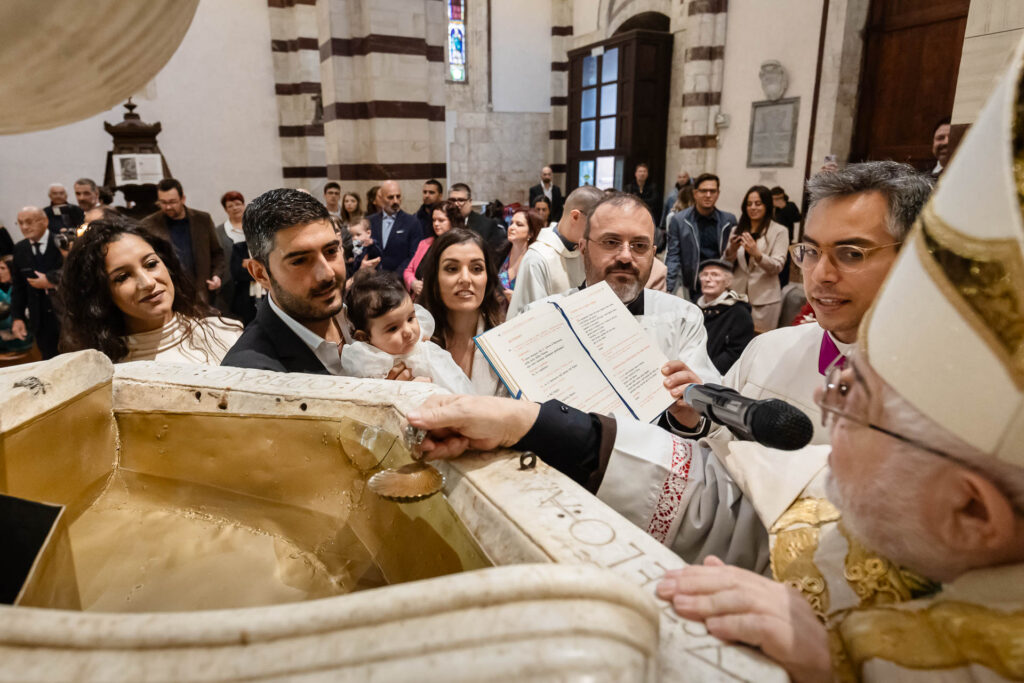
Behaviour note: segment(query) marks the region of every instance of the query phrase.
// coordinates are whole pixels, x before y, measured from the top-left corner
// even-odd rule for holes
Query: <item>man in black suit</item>
[[[421,225],[421,235],[426,236],[433,235],[432,220],[433,206],[442,201],[443,191],[443,186],[437,179],[430,179],[424,183],[422,190],[422,203],[416,215]]]
[[[464,183],[456,183],[450,187],[448,199],[457,204],[466,223],[466,227],[480,234],[490,247],[495,258],[502,252],[507,242],[505,231],[492,219],[472,210],[472,196],[470,187]]]
[[[63,264],[63,256],[57,246],[51,231],[47,214],[36,207],[25,207],[17,215],[18,226],[25,238],[15,245],[12,267],[13,281],[11,303],[13,321],[11,331],[19,339],[25,339],[29,330],[34,334],[43,359],[48,359],[57,355],[60,332],[59,321],[55,313],[52,298],[60,281],[60,270]]]
[[[423,235],[419,221],[416,217],[401,210],[401,191],[397,182],[390,180],[383,182],[379,191],[382,202],[382,210],[369,217],[372,238],[383,254],[377,259],[364,259],[361,268],[373,268],[379,263],[379,269],[396,273],[401,277],[409,262],[412,258]]]
[[[541,183],[531,187],[529,190],[529,205],[532,206],[535,198],[540,195],[546,196],[549,200],[551,204],[551,211],[550,220],[557,223],[560,219],[562,215],[564,203],[564,198],[561,190],[558,186],[553,184],[553,172],[550,166],[545,166],[541,172]]]
[[[342,312],[346,275],[343,251],[326,207],[308,193],[284,188],[265,192],[248,205],[243,216],[243,229],[250,255],[243,263],[252,278],[270,292],[259,305],[256,316],[222,361],[222,365],[275,371],[341,375],[340,354],[348,324]],[[389,379],[412,379],[409,371],[399,364],[389,375]]]
[[[649,179],[649,167],[647,163],[641,162],[636,165],[633,181],[629,183],[625,191],[641,198],[648,207],[652,217],[656,224],[660,220],[661,206],[661,198],[655,183]]]
[[[48,228],[53,234],[57,234],[63,229],[77,229],[84,221],[84,212],[80,207],[68,204],[68,197],[66,188],[58,183],[53,183],[48,190],[48,195],[50,199],[50,205],[44,208],[44,212],[48,220]]]

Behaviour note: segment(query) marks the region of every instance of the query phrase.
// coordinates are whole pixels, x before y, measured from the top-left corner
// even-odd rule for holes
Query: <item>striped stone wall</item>
[[[320,53],[324,100],[324,123],[328,177],[340,181],[344,187],[365,189],[386,179],[400,180],[406,195],[405,209],[416,210],[421,182],[432,177],[445,178],[445,43],[446,25],[445,4],[438,0],[320,0],[317,7],[320,31]]]
[[[683,82],[681,135],[678,142],[681,152],[681,167],[702,171],[714,171],[716,167],[717,131],[715,117],[719,113],[722,89],[728,0],[690,0],[685,21],[686,46],[683,67]]]
[[[283,174],[289,186],[304,187],[318,195],[327,179],[340,181],[346,190],[364,191],[386,179],[402,180],[408,209],[416,210],[422,180],[445,177],[445,4],[439,0],[267,0],[271,10],[271,31],[282,148]]]
[[[306,188],[319,195],[327,175],[324,130],[320,106],[322,90],[316,0],[268,0],[271,31],[271,40],[282,159],[282,172],[287,186]]]
[[[571,47],[573,33],[571,0],[552,0],[551,32],[552,50],[551,91],[551,104],[549,140],[549,162],[554,173],[554,183],[563,189],[567,187],[566,175],[568,110],[568,94],[569,62],[567,54]]]

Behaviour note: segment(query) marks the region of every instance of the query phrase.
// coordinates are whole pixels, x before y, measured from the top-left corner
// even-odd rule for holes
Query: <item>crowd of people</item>
[[[940,596],[939,582],[1021,558],[1020,471],[991,465],[992,455],[964,442],[954,425],[922,413],[905,400],[885,357],[857,349],[871,311],[904,305],[895,285],[882,286],[913,238],[910,231],[933,191],[933,179],[904,164],[879,160],[825,170],[807,180],[808,214],[803,217],[782,188],[754,185],[744,194],[738,216],[719,208],[720,178],[680,172],[673,192],[660,196],[641,163],[625,192],[582,186],[564,195],[545,166],[525,205],[484,213],[475,210],[470,185],[427,181],[416,212],[404,211],[401,183],[389,179],[362,197],[329,181],[321,199],[299,189],[271,189],[249,202],[235,190],[222,195],[223,223],[188,205],[183,185],[170,177],[157,185],[157,211],[137,222],[102,201],[92,180],[75,182],[77,206],[70,205],[63,187],[51,185],[47,207],[26,206],[17,216],[24,240],[0,242],[12,258],[0,261],[0,305],[9,307],[0,337],[16,351],[34,339],[43,358],[81,349],[97,349],[116,363],[143,360],[215,364],[264,370],[435,382],[452,393],[432,397],[407,418],[428,433],[422,449],[431,458],[456,457],[467,449],[505,446],[532,451],[694,565],[663,577],[657,591],[681,616],[706,622],[712,634],[761,647],[797,680],[819,680],[830,671],[858,671],[869,659],[846,618],[858,609]],[[669,360],[661,370],[673,403],[652,423],[581,412],[556,400],[540,404],[513,400],[473,338],[540,304],[604,282]],[[756,443],[739,441],[683,400],[687,385],[719,383],[752,398],[782,398],[814,420],[812,444],[795,463]],[[782,294],[790,266],[799,269],[811,314],[801,326],[782,319]],[[913,521],[913,543],[885,525],[898,516]],[[902,479],[920,483],[910,503],[896,487]],[[825,627],[852,643],[837,650]]]
[[[767,188],[752,187],[737,222],[732,214],[716,209],[718,178],[705,173],[692,182],[684,172],[664,204],[642,163],[625,193],[585,186],[565,196],[554,182],[551,167],[544,167],[525,205],[493,203],[483,212],[476,210],[468,183],[454,183],[445,195],[442,182],[432,179],[422,185],[420,205],[415,212],[405,212],[401,184],[390,179],[368,191],[365,212],[358,192],[345,192],[335,180],[325,184],[321,204],[337,237],[346,275],[378,271],[397,275],[415,304],[439,321],[430,326],[438,346],[460,356],[458,364],[489,394],[502,394],[503,386],[478,357],[472,337],[522,312],[534,302],[607,279],[624,301],[665,338],[698,337],[720,372],[726,372],[755,334],[776,327],[781,306],[777,276],[787,267],[789,234],[799,214],[790,202],[777,209]],[[49,202],[43,209],[27,205],[17,217],[24,239],[17,244],[0,227],[0,257],[8,261],[0,283],[5,302],[0,341],[4,352],[23,352],[34,342],[44,360],[64,351],[97,347],[117,362],[177,354],[196,363],[195,351],[211,362],[220,362],[228,350],[221,345],[257,320],[261,307],[285,307],[280,298],[266,297],[272,287],[258,276],[260,269],[245,230],[246,197],[229,190],[220,199],[225,220],[217,224],[209,213],[192,207],[179,180],[167,177],[156,186],[156,211],[135,222],[104,201],[94,181],[85,177],[74,182],[76,204],[69,203],[67,190],[57,183],[48,188]],[[132,317],[129,303],[97,288],[98,273],[110,274],[123,244],[146,242],[164,271],[144,283],[134,274],[140,304],[162,312],[146,323]],[[495,272],[474,298],[477,316],[452,315],[453,296],[444,297],[443,245],[472,244],[484,256],[484,273]],[[608,212],[629,214],[629,221],[640,228],[625,250],[614,246],[624,232],[617,227],[606,240],[590,237],[591,213],[606,199]],[[214,347],[183,351],[199,331]],[[712,280],[726,285],[703,297],[702,282]],[[671,359],[702,363],[703,357],[682,358],[670,342]],[[65,272],[74,273],[75,285],[60,286]],[[659,237],[668,267],[657,257]],[[709,334],[697,323],[703,310]],[[673,294],[647,302],[654,292]],[[788,233],[774,217],[790,225]]]

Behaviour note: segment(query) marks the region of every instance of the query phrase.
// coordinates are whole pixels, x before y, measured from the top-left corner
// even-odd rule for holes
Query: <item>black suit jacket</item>
[[[245,329],[243,333],[222,360],[221,365],[226,366],[286,372],[296,372],[312,374],[330,374],[311,349],[298,337],[270,307],[266,296],[257,308],[256,318]]]
[[[661,217],[661,196],[655,183],[649,180],[643,185],[645,186],[641,189],[634,179],[627,187],[626,192],[638,196],[647,205],[656,226],[659,222]]]
[[[557,222],[563,214],[564,198],[560,189],[557,185],[552,185],[551,210],[550,221]],[[544,194],[544,192],[542,184],[538,184],[529,188],[529,204],[532,205],[534,198]]]
[[[13,254],[14,246],[14,242],[6,228],[0,224],[0,258],[3,258],[9,255]]]
[[[490,247],[495,258],[503,252],[507,241],[505,233],[494,220],[483,215],[477,212],[473,211],[466,218],[466,223],[467,227],[481,235]],[[500,267],[501,263],[495,263],[496,267]]]
[[[59,215],[55,213],[53,205],[48,206],[43,209],[47,217],[49,230],[52,232],[58,232],[64,228],[78,228],[84,221],[84,211],[77,205],[66,204],[59,207],[60,211]]]
[[[189,223],[193,254],[194,270],[191,274],[197,291],[204,301],[209,301],[211,293],[205,282],[214,275],[223,277],[226,256],[211,216],[207,213],[186,207],[186,213]],[[159,211],[145,217],[141,222],[142,226],[154,234],[169,242],[171,241],[166,215]]]
[[[31,242],[27,239],[20,240],[14,247],[13,261],[11,267],[13,281],[11,295],[11,314],[13,319],[26,321],[28,329],[36,332],[43,317],[50,317],[56,319],[51,298],[55,292],[31,288],[22,272],[25,269],[33,269],[46,274],[48,280],[55,285],[59,285],[63,258],[54,240],[54,233],[50,231],[45,251],[42,255],[42,268],[35,263]]]
[[[378,212],[370,217],[371,236],[375,243],[381,250],[383,254],[379,269],[397,273],[401,276],[415,253],[417,247],[422,238],[420,222],[415,216],[399,210],[396,216],[385,248],[382,236],[383,212]]]

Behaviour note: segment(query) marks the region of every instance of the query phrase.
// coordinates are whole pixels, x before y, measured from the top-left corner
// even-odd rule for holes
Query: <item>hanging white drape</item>
[[[51,128],[87,118],[110,109],[144,87],[163,68],[180,44],[193,19],[199,0],[148,0],[137,2],[118,0],[4,0],[0,5],[0,104],[0,134],[15,134]]]

